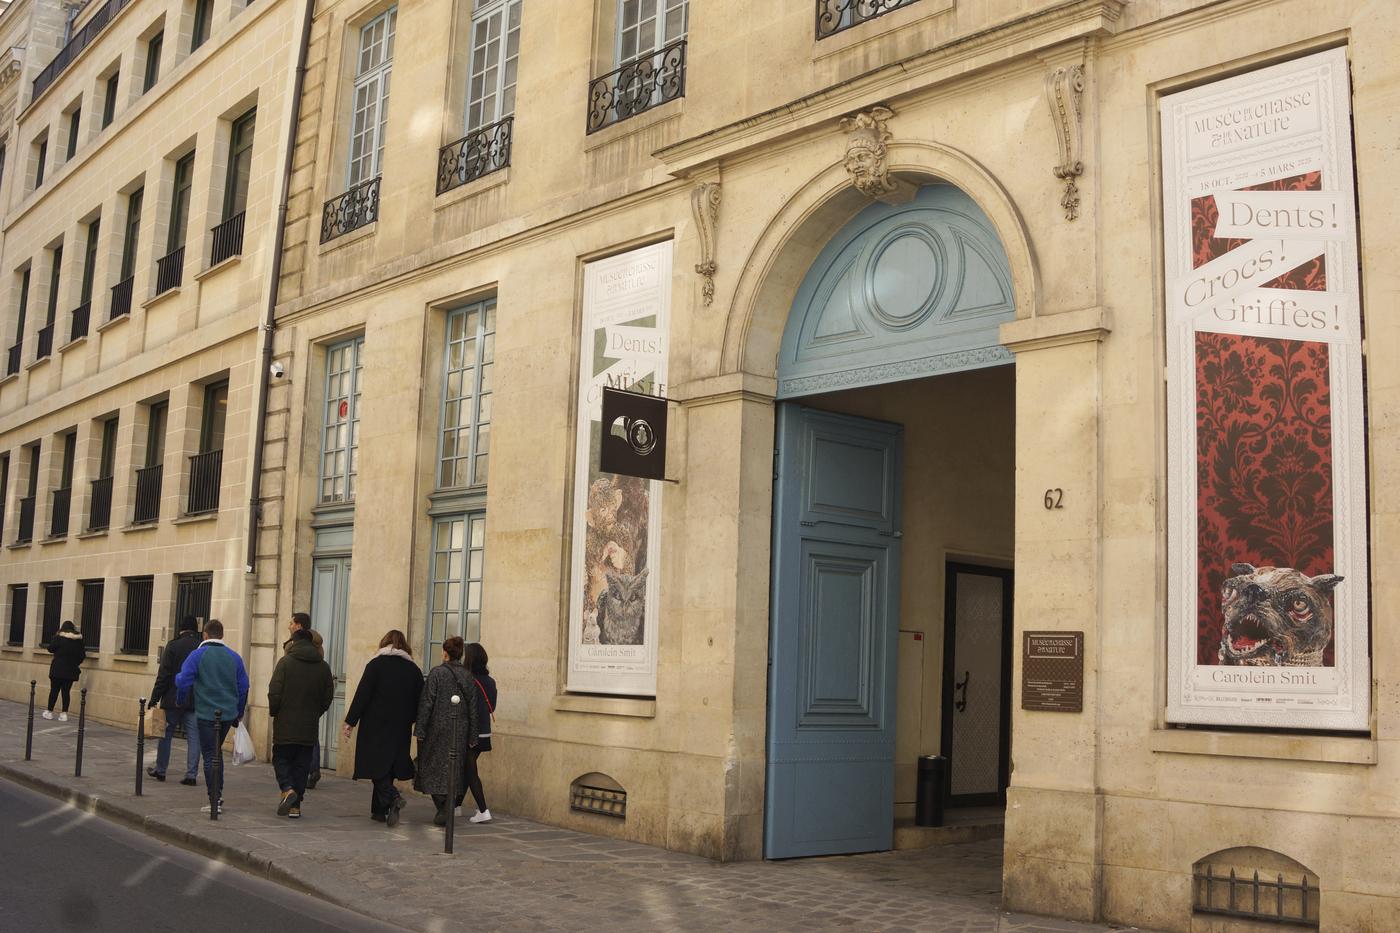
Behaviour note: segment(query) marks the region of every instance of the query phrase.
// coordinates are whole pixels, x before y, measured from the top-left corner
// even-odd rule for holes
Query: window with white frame
[[[475,4],[472,22],[471,62],[467,98],[466,128],[469,133],[513,115],[518,65],[522,0],[489,0]]]
[[[688,0],[619,0],[618,27],[618,64],[624,65],[650,55],[670,44],[686,37],[688,26]]]
[[[437,486],[442,489],[485,485],[489,450],[496,309],[495,299],[489,299],[450,312],[447,320],[438,479]]]
[[[480,624],[484,554],[484,511],[434,519],[433,526],[427,658],[428,665],[436,664],[443,642],[450,636],[459,635],[469,643],[480,639]]]
[[[327,347],[325,408],[320,478],[320,501],[324,503],[354,500],[357,471],[359,408],[361,388],[363,336]]]
[[[348,185],[352,187],[379,176],[381,168],[393,56],[397,9],[393,7],[368,22],[360,31],[353,94]]]

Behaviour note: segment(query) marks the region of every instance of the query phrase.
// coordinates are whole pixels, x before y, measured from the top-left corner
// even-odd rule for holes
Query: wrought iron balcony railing
[[[118,13],[132,2],[132,0],[108,0],[72,37],[49,64],[33,79],[31,101],[39,97],[97,36]]]
[[[499,121],[471,132],[464,137],[441,148],[439,154],[437,181],[437,194],[443,193],[510,165],[513,115]]]
[[[821,40],[868,21],[911,5],[918,0],[816,0],[816,38]]]
[[[378,216],[381,176],[376,177],[351,188],[343,194],[326,202],[323,208],[323,213],[320,242],[324,243],[376,221]]]
[[[111,299],[109,311],[109,321],[130,313],[134,280],[134,276],[130,276],[111,288]]]
[[[219,449],[195,455],[190,458],[190,480],[187,513],[191,515],[217,511],[219,507],[222,455],[223,451]]]
[[[112,477],[106,477],[91,481],[91,496],[89,506],[88,531],[97,531],[107,529],[110,524],[110,516],[112,499],[113,481]]]
[[[185,249],[183,246],[157,260],[156,296],[182,285]]]
[[[32,541],[35,512],[36,497],[32,495],[19,500],[19,525],[16,543],[28,543]]]
[[[247,211],[234,215],[212,229],[213,238],[210,261],[211,267],[228,259],[241,254],[243,246],[244,225]]]
[[[49,323],[38,331],[37,336],[37,344],[36,361],[49,357],[52,352],[53,347],[54,323]]]
[[[22,341],[18,341],[7,350],[6,372],[6,376],[10,376],[18,374],[21,365]]]
[[[71,499],[71,488],[60,488],[52,491],[50,522],[50,537],[63,537],[68,534]]]
[[[163,465],[157,465],[136,470],[136,492],[133,519],[133,524],[147,524],[157,521],[159,517],[162,488]]]
[[[70,342],[88,335],[89,329],[91,305],[90,301],[82,304],[73,310],[70,325]]]
[[[686,40],[680,40],[590,82],[586,133],[592,133],[637,115],[669,101],[685,96]]]

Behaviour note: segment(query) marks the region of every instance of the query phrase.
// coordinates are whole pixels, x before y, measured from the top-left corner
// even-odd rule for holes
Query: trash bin
[[[944,786],[948,759],[943,756],[922,756],[918,758],[917,773],[915,825],[926,827],[935,827],[942,826],[944,822]]]

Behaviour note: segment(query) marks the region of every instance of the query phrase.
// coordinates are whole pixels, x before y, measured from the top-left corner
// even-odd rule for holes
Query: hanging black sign
[[[604,387],[602,402],[602,434],[599,461],[599,471],[663,481],[665,474],[667,404],[666,399]]]

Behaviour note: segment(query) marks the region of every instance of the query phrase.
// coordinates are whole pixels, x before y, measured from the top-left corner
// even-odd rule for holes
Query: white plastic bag
[[[240,722],[236,729],[233,754],[233,764],[240,765],[254,761],[256,757],[251,737],[244,723]]]

